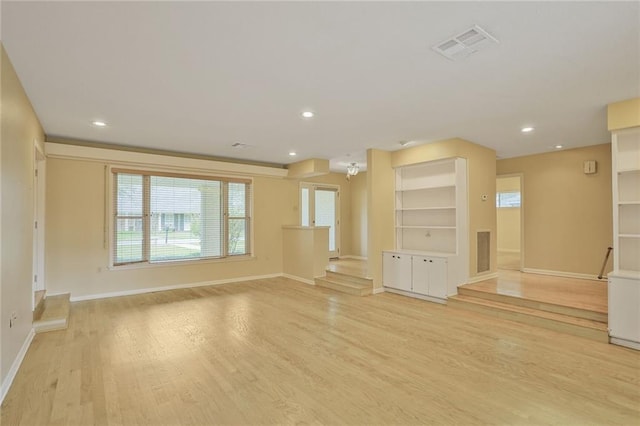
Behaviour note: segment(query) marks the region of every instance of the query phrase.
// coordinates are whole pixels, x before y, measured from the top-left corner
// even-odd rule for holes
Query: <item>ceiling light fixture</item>
[[[563,145],[555,145],[555,148],[558,149],[562,149],[563,147]]]
[[[296,156],[297,154],[296,152],[292,151],[290,151],[288,155],[291,156]]]
[[[313,118],[315,114],[311,111],[303,111],[301,114],[303,118]]]
[[[532,127],[523,127],[521,130],[522,133],[528,133],[533,131],[535,129]]]
[[[107,126],[106,122],[100,120],[96,120],[92,122],[92,126],[93,125],[97,127],[105,127]]]
[[[357,175],[359,171],[359,167],[357,163],[353,162],[354,163],[350,163],[347,167],[347,176],[353,176]]]
[[[400,141],[399,144],[404,147],[405,146],[409,145],[410,144],[414,142],[412,141],[408,141],[402,140],[404,141]]]

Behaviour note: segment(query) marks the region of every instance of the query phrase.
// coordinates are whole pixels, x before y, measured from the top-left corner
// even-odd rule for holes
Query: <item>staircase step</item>
[[[44,310],[45,303],[45,299],[46,291],[42,290],[34,292],[34,305],[35,307],[33,311],[32,321],[36,321],[40,319]]]
[[[544,328],[577,336],[583,337],[602,342],[608,342],[608,331],[606,323],[578,317],[557,313],[538,310],[532,308],[459,294],[448,298],[447,305],[455,308],[459,308],[473,311]]]
[[[346,281],[336,281],[327,277],[317,278],[316,277],[315,282],[318,286],[331,289],[345,293],[360,296],[372,295],[372,285],[362,284]]]
[[[68,327],[68,323],[70,308],[70,294],[63,294],[61,295],[45,297],[44,302],[44,308],[39,318],[33,322],[34,331],[37,333],[49,331],[65,329]]]
[[[512,305],[516,305],[533,309],[543,311],[566,315],[600,322],[607,323],[608,319],[607,313],[600,312],[574,307],[560,305],[542,301],[523,298],[506,294],[500,294],[493,292],[479,290],[465,286],[460,286],[458,290],[459,295],[468,296],[498,302],[506,303]]]
[[[359,284],[367,285],[373,287],[373,281],[371,278],[367,278],[333,271],[327,270],[325,278],[333,281],[340,282],[349,282]]]

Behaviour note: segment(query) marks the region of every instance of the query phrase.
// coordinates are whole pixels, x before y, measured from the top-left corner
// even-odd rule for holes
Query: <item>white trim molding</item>
[[[145,288],[113,292],[76,296],[71,295],[70,300],[72,302],[98,299],[125,296],[142,294],[154,292],[188,288],[192,288],[242,282],[249,281],[272,278],[281,277],[282,273],[275,273],[277,274],[272,274],[256,276],[249,276],[219,280],[173,285],[158,287]]]
[[[522,272],[534,274],[555,276],[560,277],[581,279],[588,280],[603,282],[601,281],[607,281],[606,277],[601,280],[595,275],[568,272],[548,270],[537,269],[529,268],[523,268]]]
[[[366,257],[359,256],[353,255],[343,255],[338,258],[343,259],[350,259],[366,261],[369,259]]]
[[[638,342],[628,340],[619,338],[611,337],[610,338],[610,343],[613,344],[625,347],[636,350],[640,350],[640,343]]]
[[[45,156],[52,158],[71,159],[116,164],[123,164],[140,167],[161,167],[168,170],[208,173],[214,171],[234,174],[283,178],[287,176],[288,170],[282,168],[200,159],[179,157],[168,155],[155,154],[82,146],[49,142],[45,142]]]
[[[21,365],[33,339],[35,335],[33,327],[29,332],[20,350],[16,356],[8,373],[5,379],[2,384],[0,392],[0,405],[3,402],[5,397],[8,392],[17,373]]]
[[[278,276],[280,276],[291,279],[297,281],[307,284],[311,285],[315,285],[315,281],[304,278],[297,276],[283,273]]]
[[[446,304],[446,300],[430,296],[406,291],[392,288],[388,287],[385,287],[384,290],[386,292],[397,294],[410,297],[424,300],[436,303],[442,304]]]
[[[496,272],[492,273],[486,273],[472,277],[469,278],[466,283],[462,284],[462,285],[466,284],[470,284],[479,282],[491,279],[498,278],[498,274],[499,273]]]
[[[374,288],[372,293],[375,295],[376,294],[384,293],[385,292],[385,288],[383,287],[379,287],[381,288]]]

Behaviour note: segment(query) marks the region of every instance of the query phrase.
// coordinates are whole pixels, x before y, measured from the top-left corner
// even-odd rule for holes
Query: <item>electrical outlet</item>
[[[11,313],[9,325],[11,329],[15,323],[17,319],[17,315],[15,311]]]

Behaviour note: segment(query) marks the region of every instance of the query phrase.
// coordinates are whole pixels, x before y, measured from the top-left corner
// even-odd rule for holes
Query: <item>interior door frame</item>
[[[338,185],[308,182],[300,182],[299,187],[299,205],[300,207],[298,217],[299,224],[302,226],[302,206],[303,202],[302,195],[302,188],[309,188],[309,216],[310,226],[315,226],[315,190],[326,190],[336,192],[335,203],[335,216],[336,220],[335,227],[335,251],[329,251],[329,258],[338,258],[340,255],[340,238],[341,234],[340,229],[340,186]]]
[[[33,292],[39,291],[46,290],[45,279],[45,194],[46,159],[45,155],[39,144],[34,139],[33,178],[33,198],[34,202],[33,209],[33,269],[32,288]],[[35,296],[31,302],[35,305]]]
[[[525,209],[524,182],[524,173],[510,173],[508,174],[504,174],[496,175],[496,180],[502,178],[519,177],[520,203],[520,265],[519,269],[521,272],[524,270],[525,260],[525,217],[524,213]],[[497,242],[497,233],[496,235],[496,244]],[[496,227],[496,231],[498,231],[497,226]]]

